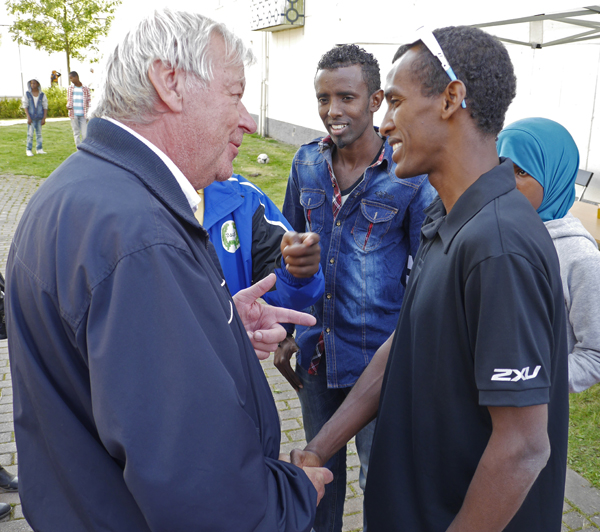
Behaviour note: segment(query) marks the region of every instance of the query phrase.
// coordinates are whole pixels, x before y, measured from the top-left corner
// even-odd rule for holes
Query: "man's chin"
[[[216,179],[214,180],[222,182],[227,180],[231,177],[233,173],[233,169],[227,174],[221,174],[217,175]]]

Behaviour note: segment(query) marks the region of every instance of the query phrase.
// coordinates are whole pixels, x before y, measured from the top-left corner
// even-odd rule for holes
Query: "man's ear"
[[[374,113],[378,111],[381,106],[382,103],[384,98],[384,92],[381,88],[379,90],[373,93],[370,97],[370,111]]]
[[[448,119],[459,109],[461,109],[462,102],[466,99],[466,88],[463,82],[459,80],[449,82],[443,94],[443,100],[442,119]]]
[[[162,61],[157,60],[149,67],[148,76],[157,93],[160,102],[160,106],[165,111],[169,111],[177,113],[182,111],[183,107],[183,90],[185,83],[185,74],[180,70],[164,65]]]

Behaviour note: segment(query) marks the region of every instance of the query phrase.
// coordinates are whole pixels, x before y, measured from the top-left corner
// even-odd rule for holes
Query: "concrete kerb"
[[[41,179],[24,176],[0,175],[0,269],[4,272],[10,243],[24,207],[40,184]],[[600,491],[590,486],[589,482],[573,471],[568,470],[563,515],[562,532],[573,532],[581,530],[600,530]],[[271,387],[281,421],[281,452],[288,453],[294,448],[303,448],[305,443],[301,412],[296,394],[291,387],[273,366],[273,356],[261,363]],[[12,418],[12,389],[8,367],[8,350],[6,341],[0,341],[0,463],[12,473],[17,473],[18,456],[14,444],[14,428]],[[362,493],[358,485],[358,460],[355,446],[352,441],[348,447],[348,475],[343,532],[357,532],[362,530]],[[24,519],[18,494],[0,493],[0,501],[9,503],[14,506],[10,518],[0,524],[0,532],[32,532]]]
[[[8,119],[6,120],[0,120],[0,126],[9,126],[21,124],[27,124],[27,119]],[[45,122],[53,122],[66,121],[71,120],[67,117],[59,117],[57,118],[47,118]]]

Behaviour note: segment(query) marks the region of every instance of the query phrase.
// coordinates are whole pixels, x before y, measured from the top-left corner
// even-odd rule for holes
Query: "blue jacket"
[[[32,120],[42,120],[44,117],[44,101],[46,97],[44,93],[39,88],[39,94],[38,96],[37,107],[34,103],[34,98],[31,91],[31,79],[27,84],[28,89],[26,93],[26,105],[29,116]]]
[[[280,250],[281,238],[285,232],[292,230],[288,222],[275,205],[258,187],[240,175],[234,174],[229,180],[222,182],[214,182],[204,190],[205,206],[203,227],[207,230],[211,241],[214,245],[228,285],[232,295],[274,272],[277,277],[276,290],[267,293],[263,298],[266,302],[277,306],[301,310],[314,304],[323,294],[324,282],[321,266],[313,278],[297,279],[280,266],[282,258]]]
[[[394,331],[403,299],[409,255],[415,256],[419,246],[420,230],[424,217],[423,211],[437,194],[424,175],[402,180],[395,176],[391,147],[385,142],[382,158],[366,170],[364,179],[350,194],[334,221],[332,209],[333,190],[330,171],[332,167],[331,144],[316,139],[299,149],[294,158],[283,208],[283,213],[296,231],[314,231],[321,236],[321,263],[325,277],[325,296],[312,308],[318,322],[312,327],[298,327],[296,341],[299,347],[299,362],[307,369],[322,330],[324,335],[328,388],[351,387],[360,376],[379,347]]]
[[[86,140],[42,185],[28,204],[14,237],[7,265],[6,309],[14,396],[15,431],[19,458],[19,488],[24,514],[34,530],[137,532],[240,531],[310,531],[316,511],[316,490],[298,467],[278,460],[280,433],[278,414],[266,378],[234,306],[206,231],[198,224],[179,185],[159,157],[136,138],[107,120],[91,119]]]

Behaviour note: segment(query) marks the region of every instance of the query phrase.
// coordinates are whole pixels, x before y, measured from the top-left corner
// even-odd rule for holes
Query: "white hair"
[[[148,76],[149,69],[156,60],[160,60],[165,66],[181,70],[192,75],[187,77],[186,83],[197,84],[206,87],[213,80],[213,59],[210,49],[211,38],[216,35],[222,36],[225,44],[226,64],[251,64],[254,60],[254,56],[241,40],[222,24],[199,14],[165,10],[155,12],[127,34],[123,40],[108,57],[100,97],[93,114],[98,117],[107,116],[117,120],[132,121],[138,123],[151,123],[157,115],[156,107],[158,96]]]

